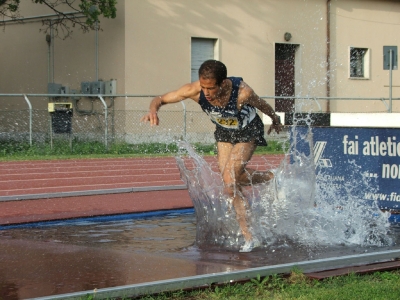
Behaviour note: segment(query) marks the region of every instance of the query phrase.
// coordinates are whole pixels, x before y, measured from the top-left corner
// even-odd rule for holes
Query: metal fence
[[[83,110],[73,106],[73,114],[70,120],[56,120],[56,122],[70,122],[71,131],[61,132],[55,130],[55,114],[50,112],[46,109],[35,109],[30,100],[35,97],[45,98],[56,97],[56,95],[38,94],[33,95],[15,94],[10,95],[0,94],[0,99],[9,97],[25,99],[26,104],[19,103],[19,107],[26,106],[26,108],[6,109],[3,104],[0,113],[0,140],[10,140],[19,142],[40,143],[51,143],[56,139],[67,139],[77,141],[100,141],[107,146],[113,143],[141,144],[146,143],[170,143],[177,139],[185,139],[194,143],[213,144],[213,124],[199,111],[187,111],[183,103],[175,110],[159,111],[160,125],[151,127],[148,123],[144,123],[139,120],[148,112],[147,106],[145,110],[116,110],[114,105],[108,104],[100,94],[95,101],[101,101],[102,105],[97,105],[96,109]],[[66,99],[88,95],[61,95]],[[130,97],[150,98],[155,96],[143,96],[138,95]],[[56,99],[61,99],[59,94]]]
[[[73,115],[70,120],[71,131],[67,133],[58,133],[54,131],[54,116],[46,109],[37,109],[32,106],[31,99],[38,98],[53,99],[61,95],[42,94],[0,94],[0,100],[19,97],[25,100],[26,109],[8,109],[2,105],[0,111],[0,140],[11,140],[20,142],[39,143],[52,143],[54,139],[66,139],[82,141],[98,141],[104,143],[107,148],[112,143],[127,143],[131,144],[154,143],[170,143],[177,139],[185,139],[191,143],[214,144],[213,132],[215,127],[201,111],[187,111],[183,102],[176,110],[160,110],[159,115],[161,121],[159,126],[152,127],[140,121],[141,117],[148,112],[147,108],[143,110],[116,110],[112,104],[116,98],[132,99],[139,98],[146,98],[150,99],[155,96],[149,95],[107,95],[107,99],[111,99],[111,104],[107,104],[102,95],[96,95],[98,105],[96,109],[86,110],[80,110],[75,107],[73,109]],[[388,112],[388,99],[382,98],[357,98],[291,97],[281,97],[265,96],[264,99],[302,99],[314,104],[322,112],[319,101],[364,100],[378,100],[382,105],[382,112]],[[87,95],[62,95],[63,99],[70,99],[78,97],[87,97]]]

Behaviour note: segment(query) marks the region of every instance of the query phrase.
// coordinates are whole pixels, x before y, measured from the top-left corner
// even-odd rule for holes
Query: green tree
[[[33,3],[43,5],[51,9],[54,13],[54,17],[43,17],[42,20],[43,26],[42,30],[46,33],[52,28],[56,36],[63,38],[70,36],[73,31],[73,28],[78,27],[84,32],[96,29],[100,29],[100,17],[111,18],[116,18],[116,8],[117,0],[32,0]],[[5,26],[5,20],[13,20],[23,22],[24,18],[20,14],[20,10],[21,0],[0,0],[0,16],[4,20],[0,22]]]

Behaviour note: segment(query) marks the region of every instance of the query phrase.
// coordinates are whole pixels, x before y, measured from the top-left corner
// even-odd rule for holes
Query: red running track
[[[67,160],[23,161],[4,162],[0,163],[0,225],[101,215],[107,215],[193,207],[187,189],[184,189],[175,158],[171,157],[155,158],[86,159]],[[64,193],[92,191],[105,191],[115,189],[134,188],[147,187],[146,191],[69,197],[47,198],[46,194]],[[261,156],[255,155],[248,165],[250,167],[262,170],[267,168],[276,168],[283,159],[283,155],[275,155]],[[40,197],[42,199],[5,201],[7,197],[16,198],[27,195]],[[215,157],[207,157],[206,161],[217,171],[217,162]],[[177,190],[167,190],[172,186],[176,186]],[[165,186],[166,190],[157,190]]]

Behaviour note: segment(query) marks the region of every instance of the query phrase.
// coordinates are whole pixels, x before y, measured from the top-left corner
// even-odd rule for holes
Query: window
[[[368,79],[369,77],[369,49],[365,48],[360,48],[350,47],[350,78]]]
[[[200,38],[192,38],[191,41],[191,82],[198,81],[198,71],[202,63],[207,60],[212,59],[217,59],[215,56],[215,48],[217,41],[216,39]]]

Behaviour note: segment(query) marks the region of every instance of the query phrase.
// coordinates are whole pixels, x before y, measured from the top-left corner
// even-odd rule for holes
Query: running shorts
[[[257,146],[267,146],[267,143],[264,137],[264,125],[259,115],[255,115],[257,116],[245,127],[241,129],[227,129],[217,125],[214,134],[214,136],[217,142],[227,142],[232,144],[250,142],[254,140]]]

